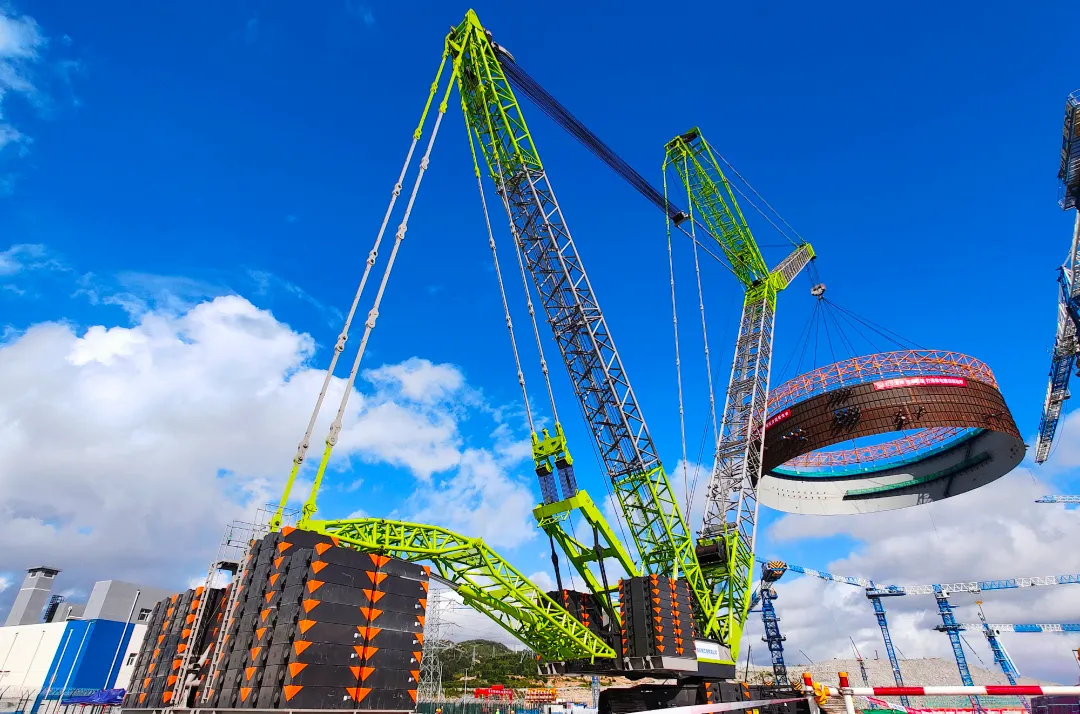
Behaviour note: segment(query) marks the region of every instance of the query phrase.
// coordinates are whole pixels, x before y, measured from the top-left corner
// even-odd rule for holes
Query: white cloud
[[[31,76],[31,67],[41,60],[39,52],[45,45],[46,40],[33,17],[11,15],[0,6],[0,152],[8,145],[24,145],[28,139],[13,126],[3,121],[3,105],[6,95],[14,93],[32,98],[38,93]]]
[[[5,250],[0,252],[0,276],[9,276],[24,272],[40,270],[64,270],[65,266],[57,257],[51,254],[45,246],[38,244],[16,244]]]
[[[530,487],[507,472],[507,465],[500,462],[487,450],[466,449],[462,454],[456,472],[447,478],[420,487],[411,499],[409,521],[437,524],[469,536],[482,538],[493,548],[514,548],[536,537],[536,526],[531,514],[536,500]]]
[[[315,343],[239,296],[222,296],[174,314],[168,310],[143,312],[131,327],[95,325],[77,334],[69,324],[40,323],[0,343],[0,515],[0,572],[17,572],[45,561],[63,569],[65,580],[86,585],[100,578],[118,578],[160,587],[181,587],[207,567],[226,523],[277,497],[326,373],[308,366]],[[374,370],[385,376],[373,393],[353,393],[331,469],[346,469],[351,458],[397,464],[411,470],[421,488],[411,502],[427,519],[503,545],[520,542],[532,532],[530,490],[507,474],[508,464],[482,448],[461,448],[458,423],[449,405],[397,401],[418,382],[467,385],[447,366],[411,359],[403,369]],[[292,497],[306,497],[305,481],[342,394],[343,380],[335,377],[312,439],[312,449]],[[337,498],[357,499],[347,488],[334,490]],[[395,387],[391,374],[402,374],[411,382]],[[456,393],[444,392],[458,410]],[[361,475],[352,473],[344,483],[353,484]],[[421,376],[428,368],[439,378]]]
[[[366,372],[365,377],[373,383],[385,389],[392,389],[407,399],[418,402],[429,403],[442,401],[448,394],[461,390],[464,385],[464,378],[460,371],[449,365],[433,365],[427,360],[413,358],[400,364],[383,366]]]
[[[532,583],[545,592],[550,592],[556,589],[556,584],[551,575],[550,575],[545,571],[537,571],[528,576],[528,578]]]
[[[1080,517],[1059,507],[1033,503],[1050,488],[1023,468],[981,489],[930,505],[862,516],[825,517],[784,515],[769,529],[778,555],[786,543],[799,542],[805,550],[815,539],[841,536],[854,539],[858,544],[848,556],[828,563],[799,563],[839,574],[872,578],[877,582],[907,585],[1080,573]],[[871,605],[859,588],[791,575],[779,583],[777,608],[790,649],[803,648],[814,660],[850,654],[849,635],[865,653],[884,649]],[[988,620],[1005,623],[1079,621],[1080,584],[1055,587],[983,592],[981,596]],[[884,599],[892,637],[907,657],[931,656],[952,657],[947,637],[931,629],[941,621],[933,596],[906,596]],[[1022,674],[1070,682],[1077,674],[1068,649],[1080,646],[1080,635],[1005,634],[1004,641]],[[950,599],[960,622],[978,622],[975,595],[955,594]],[[966,636],[986,662],[993,662],[982,638],[977,631]],[[760,619],[754,618],[749,631],[750,643],[761,634]]]

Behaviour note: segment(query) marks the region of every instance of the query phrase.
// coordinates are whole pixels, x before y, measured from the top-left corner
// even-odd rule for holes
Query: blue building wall
[[[51,707],[59,697],[73,695],[76,690],[97,690],[110,687],[122,664],[122,660],[134,628],[134,624],[105,620],[69,621],[47,675],[41,692],[30,713],[34,714],[49,707],[42,707],[46,701]],[[120,654],[116,654],[119,646]]]

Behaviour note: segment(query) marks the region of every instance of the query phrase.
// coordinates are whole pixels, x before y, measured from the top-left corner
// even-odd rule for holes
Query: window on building
[[[126,662],[126,666],[130,666],[134,665],[137,656],[137,652],[133,652],[128,655]]]
[[[142,608],[139,612],[137,619],[138,622],[142,622],[147,620],[151,613],[151,609],[146,608]]]

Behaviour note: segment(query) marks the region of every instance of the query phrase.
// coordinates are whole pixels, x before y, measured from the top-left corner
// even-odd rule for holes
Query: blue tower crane
[[[1044,463],[1049,456],[1064,404],[1069,397],[1069,381],[1080,350],[1078,339],[1080,332],[1080,211],[1075,218],[1073,237],[1069,253],[1058,274],[1059,290],[1057,326],[1047,390],[1035,448],[1035,463]],[[1080,201],[1080,91],[1071,93],[1066,101],[1060,165],[1058,176],[1060,183],[1060,207],[1065,210],[1075,209]]]

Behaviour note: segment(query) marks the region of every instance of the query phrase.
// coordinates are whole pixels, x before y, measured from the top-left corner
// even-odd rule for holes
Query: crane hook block
[[[818,283],[813,285],[811,289],[811,295],[820,299],[824,296],[826,289],[825,283]]]

